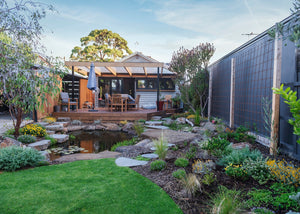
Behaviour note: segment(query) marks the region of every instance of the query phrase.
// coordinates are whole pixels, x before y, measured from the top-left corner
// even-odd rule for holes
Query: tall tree
[[[34,69],[38,59],[38,53],[42,55],[44,49],[40,43],[40,37],[43,29],[39,21],[46,16],[46,11],[53,10],[53,7],[41,3],[29,1],[15,1],[11,7],[5,0],[0,0],[0,85],[3,102],[8,105],[15,129],[15,136],[18,136],[23,114],[33,111],[34,108],[41,108],[46,101],[46,94],[54,94],[58,92],[60,83],[58,76],[62,75],[60,63],[58,59],[54,59],[50,57],[45,57],[47,63],[47,67],[41,65],[39,69]]]
[[[127,54],[131,54],[132,52],[127,45],[127,41],[118,34],[113,32],[106,29],[96,30],[91,31],[89,35],[80,39],[81,43],[81,47],[77,46],[73,48],[70,58],[73,60],[84,61],[98,61],[102,62],[109,61],[114,61],[122,57]]]
[[[182,47],[177,51],[173,53],[172,59],[170,64],[169,69],[177,74],[176,80],[180,90],[183,102],[194,112],[199,109],[202,116],[204,116],[206,107],[208,103],[208,81],[209,75],[207,67],[210,59],[213,55],[215,51],[215,49],[213,45],[209,43],[202,43],[197,46],[189,50]]]

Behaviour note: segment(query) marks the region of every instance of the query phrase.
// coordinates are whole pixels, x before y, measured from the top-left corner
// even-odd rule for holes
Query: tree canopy
[[[114,61],[125,56],[127,54],[131,54],[132,52],[127,45],[127,41],[118,34],[113,32],[106,29],[100,30],[94,30],[89,33],[89,35],[80,39],[81,43],[81,47],[77,46],[73,48],[70,59],[74,60],[83,61],[98,61],[103,62],[110,61]]]
[[[39,42],[42,31],[42,27],[39,21],[46,16],[46,11],[52,10],[52,6],[30,1],[15,1],[13,6],[9,6],[5,0],[0,1],[0,78],[1,98],[8,107],[13,120],[15,131],[15,136],[19,135],[19,130],[22,120],[23,114],[31,112],[36,108],[40,108],[46,103],[46,94],[55,94],[60,90],[59,86],[60,82],[58,76],[63,75],[59,60],[50,57],[46,57],[43,53],[43,48]],[[43,54],[45,63],[38,62],[39,55]],[[38,68],[35,64],[39,63]]]

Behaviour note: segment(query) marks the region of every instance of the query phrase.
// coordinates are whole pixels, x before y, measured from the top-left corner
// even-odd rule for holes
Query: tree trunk
[[[21,108],[17,108],[16,111],[17,111],[16,116],[15,132],[14,136],[17,138],[19,135],[19,131],[22,121],[23,112]]]

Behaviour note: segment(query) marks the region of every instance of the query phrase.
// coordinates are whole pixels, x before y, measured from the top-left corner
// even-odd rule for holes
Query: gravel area
[[[0,116],[0,136],[4,134],[3,133],[9,129],[13,128],[13,122],[10,115],[5,113],[1,113]],[[33,120],[23,120],[22,124],[20,125],[23,126],[29,123],[33,122]]]

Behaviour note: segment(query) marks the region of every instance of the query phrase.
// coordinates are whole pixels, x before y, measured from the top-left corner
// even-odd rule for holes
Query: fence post
[[[230,99],[230,120],[229,125],[232,130],[234,127],[234,111],[235,95],[235,58],[232,58],[231,61],[231,82]]]
[[[271,137],[270,150],[270,154],[272,155],[276,155],[277,151],[278,144],[279,118],[280,110],[279,112],[280,102],[280,95],[272,93],[272,107],[271,128],[271,134],[270,139]],[[280,87],[281,79],[281,72],[282,52],[282,38],[280,38],[278,32],[276,32],[276,34],[274,44],[274,60],[273,81],[273,88],[278,88]]]
[[[209,90],[208,105],[208,118],[210,121],[211,115],[211,111],[212,95],[212,69],[209,69]]]

